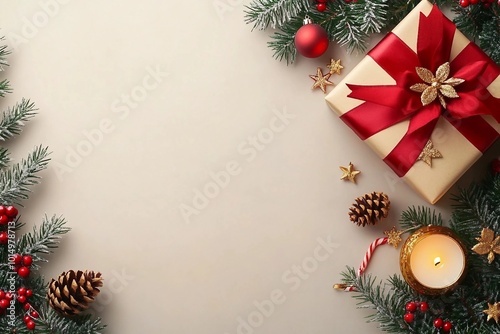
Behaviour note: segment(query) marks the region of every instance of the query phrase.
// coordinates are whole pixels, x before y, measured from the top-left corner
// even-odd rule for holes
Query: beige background
[[[39,223],[44,214],[63,214],[72,229],[43,270],[48,279],[67,269],[91,269],[103,272],[106,287],[93,307],[109,326],[107,333],[201,333],[205,334],[274,333],[379,333],[376,324],[366,324],[363,317],[370,312],[356,310],[356,302],[347,294],[331,290],[346,265],[358,266],[369,243],[398,222],[400,212],[410,205],[428,205],[403,183],[327,108],[322,91],[311,91],[312,81],[308,76],[327,64],[330,58],[342,59],[347,74],[363,56],[349,56],[333,44],[326,55],[317,59],[300,59],[291,67],[273,60],[266,45],[268,32],[253,32],[243,21],[244,0],[183,1],[77,1],[73,0],[1,1],[0,31],[13,51],[9,59],[11,65],[0,77],[10,79],[15,92],[0,102],[3,109],[24,97],[31,98],[39,107],[39,115],[27,126],[22,136],[8,143],[17,160],[39,143],[50,146],[53,161],[21,213],[28,226]],[[388,192],[393,204],[389,218],[377,227],[360,228],[348,222],[346,212],[355,197],[374,190]],[[378,250],[369,271],[383,278],[398,271],[398,252],[387,246]],[[491,159],[500,153],[498,143],[457,184],[466,186],[472,178],[480,178]],[[362,172],[356,184],[340,181],[339,165],[347,165],[351,160]],[[449,217],[450,205],[448,193],[434,208]],[[201,199],[198,194],[208,192],[210,198]],[[218,176],[220,187],[212,181]],[[331,78],[338,83],[341,76]]]

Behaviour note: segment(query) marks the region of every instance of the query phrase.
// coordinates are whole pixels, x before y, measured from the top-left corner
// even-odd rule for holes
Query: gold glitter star
[[[323,75],[322,70],[319,66],[317,69],[317,75],[310,75],[309,77],[315,81],[314,85],[313,83],[312,89],[319,88],[325,93],[326,93],[326,86],[329,85],[333,85],[333,83],[327,80],[330,78],[331,74],[329,73],[325,75]]]
[[[497,303],[493,304],[488,303],[488,309],[483,311],[488,317],[487,316],[487,321],[490,321],[492,318],[498,325],[500,318],[500,302],[495,302]]]
[[[339,166],[339,167],[343,174],[340,179],[343,180],[348,180],[356,184],[355,177],[362,172],[355,170],[353,164],[352,165],[351,161],[347,167]]]
[[[384,233],[388,238],[388,243],[394,247],[394,248],[398,248],[399,245],[402,240],[401,235],[403,233],[402,231],[398,231],[394,226],[390,231],[384,231]]]
[[[446,102],[444,97],[453,98],[458,98],[459,96],[453,87],[458,85],[464,82],[464,80],[459,78],[448,78],[450,71],[450,65],[447,61],[437,69],[435,77],[430,70],[422,67],[417,67],[416,69],[417,75],[426,83],[418,83],[411,86],[410,89],[416,92],[422,93],[421,98],[422,105],[425,106],[431,103],[438,98],[442,106],[446,109]]]
[[[436,149],[433,146],[432,140],[428,140],[428,141],[417,159],[417,161],[422,161],[432,167],[432,159],[435,158],[441,158],[443,157],[441,153]]]
[[[330,70],[330,72],[329,72],[331,75],[336,74],[340,75],[341,70],[344,68],[341,64],[341,60],[340,59],[338,60],[331,59],[330,62],[330,64],[327,64],[327,68],[331,69]]]
[[[480,242],[471,249],[475,252],[480,255],[484,255],[488,254],[488,263],[490,264],[494,261],[495,253],[500,255],[500,235],[495,238],[495,232],[488,228],[483,228],[481,233],[481,237],[475,239]]]

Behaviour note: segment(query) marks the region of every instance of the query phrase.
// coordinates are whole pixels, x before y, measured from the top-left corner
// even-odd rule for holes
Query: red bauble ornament
[[[404,316],[404,318],[405,322],[410,323],[412,323],[414,320],[414,314],[412,313],[406,313]]]
[[[420,311],[423,312],[427,312],[429,308],[428,303],[426,302],[421,302],[419,306]]]
[[[444,321],[443,327],[443,331],[446,332],[450,332],[453,327],[452,323],[448,321],[446,321],[445,323]]]
[[[405,307],[406,311],[414,313],[417,309],[417,304],[414,302],[408,302]]]
[[[18,275],[23,278],[24,278],[28,277],[30,273],[30,269],[27,267],[24,266],[20,267],[18,271]]]
[[[434,320],[434,326],[437,328],[442,328],[443,326],[443,320],[440,318],[438,318]]]
[[[304,25],[298,30],[295,36],[294,41],[296,48],[299,53],[305,57],[311,58],[315,58],[320,56],[328,49],[329,43],[328,35],[324,29],[320,25],[314,24],[312,22],[308,17],[304,21]]]

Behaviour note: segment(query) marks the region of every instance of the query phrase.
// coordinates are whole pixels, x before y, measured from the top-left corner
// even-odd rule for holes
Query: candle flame
[[[441,265],[441,259],[440,257],[436,257],[434,260],[434,265],[437,267],[440,263]]]

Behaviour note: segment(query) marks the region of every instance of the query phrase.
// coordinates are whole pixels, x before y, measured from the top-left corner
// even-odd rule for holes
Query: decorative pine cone
[[[65,316],[70,316],[77,315],[82,311],[86,310],[100,291],[98,288],[103,285],[102,280],[101,273],[94,273],[94,271],[71,271],[61,273],[57,280],[52,279],[48,289],[47,296],[49,304],[56,311]]]
[[[364,195],[355,199],[355,203],[353,205],[350,209],[349,214],[350,220],[355,223],[359,226],[364,226],[368,224],[374,225],[380,220],[387,217],[390,207],[390,201],[387,195],[381,192],[372,192],[372,193]]]

